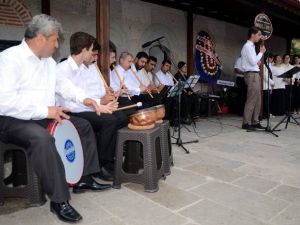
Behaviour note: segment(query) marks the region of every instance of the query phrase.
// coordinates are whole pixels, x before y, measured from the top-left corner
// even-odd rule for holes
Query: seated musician
[[[61,25],[57,20],[44,14],[40,14],[33,17],[31,21],[26,28],[24,38],[21,44],[7,49],[0,53],[0,80],[1,84],[0,95],[0,132],[7,136],[8,140],[12,143],[19,145],[25,148],[31,160],[32,166],[41,183],[44,190],[50,200],[50,210],[57,215],[59,219],[69,222],[75,222],[81,220],[81,215],[69,204],[70,196],[65,175],[65,168],[55,146],[55,140],[47,130],[49,123],[55,120],[61,123],[63,119],[69,119],[77,129],[82,142],[84,160],[84,168],[83,175],[80,182],[73,187],[73,192],[80,193],[87,189],[97,191],[109,188],[112,185],[101,185],[95,182],[90,174],[99,173],[99,167],[96,143],[93,130],[89,122],[84,119],[67,115],[68,108],[55,106],[55,93],[72,100],[94,110],[98,114],[104,110],[92,99],[87,97],[85,93],[76,87],[68,80],[64,78],[56,76],[56,63],[51,56],[58,47],[58,40],[62,30]]]
[[[139,76],[144,85],[150,90],[154,98],[151,99],[149,95],[147,97],[151,102],[147,103],[152,106],[162,104],[161,99],[162,101],[160,93],[162,90],[163,86],[160,82],[157,87],[154,81],[156,78],[154,73],[153,75],[154,68],[155,68],[157,63],[157,59],[155,57],[151,56],[150,55],[143,69],[141,69],[138,73]]]
[[[170,72],[171,67],[171,63],[170,60],[163,60],[161,67],[161,70],[160,70],[155,74],[157,79],[156,78],[155,83],[157,86],[162,84],[163,85],[171,87],[174,86],[174,78],[172,74]],[[170,120],[170,124],[173,126],[177,125],[176,121],[177,117],[177,110],[173,110],[177,108],[176,98],[170,97],[166,97],[163,102],[165,104],[166,110],[166,114],[165,118],[169,120]]]
[[[145,86],[141,85],[134,75],[133,75],[131,70],[131,66],[133,62],[133,57],[131,53],[126,52],[122,52],[120,55],[119,59],[119,63],[120,64],[115,67],[114,68],[110,75],[110,87],[116,92],[120,91],[120,96],[118,100],[120,106],[125,106],[134,104],[131,98],[135,95],[141,95],[139,94],[145,92],[146,88]],[[128,114],[132,114],[132,110],[128,110]]]
[[[109,181],[113,181],[113,174],[117,127],[118,129],[117,118],[114,114],[106,114],[106,109],[108,112],[117,108],[117,103],[114,102],[115,98],[114,94],[105,89],[104,84],[100,77],[98,70],[94,63],[97,58],[100,47],[95,38],[88,34],[83,32],[75,32],[70,39],[70,52],[71,54],[66,61],[62,62],[57,65],[58,76],[63,76],[72,81],[75,86],[81,89],[89,96],[99,103],[103,109],[103,113],[99,116],[93,112],[93,110],[73,101],[57,96],[58,102],[62,105],[70,109],[72,115],[86,119],[90,122],[96,134],[98,146],[98,153],[100,168],[100,172],[96,176],[104,180]]]
[[[148,60],[148,54],[144,52],[138,52],[133,62],[129,71],[132,79],[137,81],[136,83],[135,81],[136,88],[139,88],[145,91],[141,91],[139,94],[135,94],[132,98],[132,101],[136,103],[138,102],[142,102],[143,104],[143,108],[147,108],[153,105],[153,95],[150,96],[151,91],[150,91],[145,83],[145,78],[143,73],[143,69]]]
[[[181,112],[182,121],[187,124],[191,124],[192,122],[193,121],[199,117],[200,105],[198,100],[198,96],[194,93],[191,87],[189,87],[184,89],[181,96]],[[181,61],[178,64],[178,71],[174,76],[177,80],[186,81],[188,80],[189,76],[187,73],[187,65],[185,62]]]

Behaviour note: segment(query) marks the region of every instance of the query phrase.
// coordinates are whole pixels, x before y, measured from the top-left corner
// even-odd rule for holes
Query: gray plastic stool
[[[159,124],[157,124],[161,129],[162,149],[163,164],[164,170],[164,175],[170,175],[171,173],[170,167],[173,165],[173,158],[171,141],[170,134],[170,129],[169,131],[170,125],[168,120],[164,120],[163,123]]]
[[[147,192],[155,192],[159,190],[158,182],[161,178],[163,174],[163,165],[161,149],[161,132],[159,127],[147,130],[130,130],[128,127],[118,130],[117,143],[116,153],[115,168],[113,187],[116,188],[121,188],[121,184],[125,182],[131,182],[140,184],[144,185],[144,190]],[[139,174],[126,173],[122,167],[123,161],[124,143],[128,141],[136,141],[142,143],[143,161],[143,169]],[[127,151],[131,151],[128,148]]]
[[[13,144],[6,144],[0,141],[0,204],[4,204],[4,198],[13,197],[20,197],[29,199],[30,205],[33,206],[38,206],[43,205],[46,201],[44,193],[42,190],[40,183],[31,165],[31,162],[24,148]],[[26,171],[21,171],[27,174],[27,184],[23,186],[9,187],[4,184],[4,157],[6,151],[15,151],[21,152],[25,154],[26,162]],[[14,173],[14,171],[11,172]]]

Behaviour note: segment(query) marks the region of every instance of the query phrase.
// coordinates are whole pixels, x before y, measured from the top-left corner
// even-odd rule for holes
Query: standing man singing
[[[245,82],[247,86],[247,98],[244,110],[244,113],[242,129],[251,130],[255,130],[255,128],[262,129],[266,129],[260,125],[259,121],[259,117],[261,105],[261,80],[259,74],[260,68],[259,70],[260,61],[262,57],[266,50],[265,46],[260,46],[260,51],[257,55],[255,48],[255,43],[259,42],[262,36],[261,30],[255,27],[251,27],[248,32],[248,40],[244,45],[241,51],[241,58],[242,68],[244,72],[244,76]]]

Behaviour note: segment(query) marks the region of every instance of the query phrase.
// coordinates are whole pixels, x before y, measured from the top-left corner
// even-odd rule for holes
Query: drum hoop
[[[156,112],[156,108],[154,107],[150,107],[152,108],[148,108],[140,110],[139,110],[135,113],[129,116],[131,118],[135,116],[140,114],[149,112],[154,111]]]
[[[49,133],[53,136],[54,134],[55,129],[56,129],[59,124],[57,121],[53,120],[53,121],[49,123],[47,129]],[[70,187],[74,186],[80,182],[80,179],[79,181],[75,183],[71,183],[67,182],[67,179],[66,182]],[[77,131],[78,135],[79,135],[79,134],[76,128],[73,123],[68,120],[65,121],[68,121],[69,121],[75,129]],[[83,171],[84,172],[82,169],[82,173],[80,177],[84,176],[83,175]],[[66,120],[62,120],[64,121]],[[83,162],[84,164],[84,161]]]

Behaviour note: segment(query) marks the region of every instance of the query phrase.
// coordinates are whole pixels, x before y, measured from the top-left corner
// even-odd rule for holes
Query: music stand
[[[276,130],[277,127],[286,121],[285,129],[287,129],[288,123],[291,122],[291,118],[293,119],[298,126],[300,126],[300,124],[293,116],[291,112],[292,94],[292,86],[289,91],[289,102],[288,111],[285,116],[272,130],[272,132]],[[293,75],[299,72],[300,71],[300,67],[295,67],[287,71],[279,76],[277,77],[282,78],[292,79]],[[291,85],[291,84],[292,83],[288,84]]]
[[[178,138],[172,137],[177,140],[175,141],[177,142],[171,144],[175,144],[180,147],[188,154],[190,153],[188,149],[184,148],[186,147],[182,145],[184,144],[197,143],[198,143],[198,140],[195,140],[183,142],[181,138],[181,96],[183,89],[184,91],[185,82],[182,82],[181,79],[179,79],[177,84],[171,89],[169,94],[168,97],[174,97],[178,96]]]

